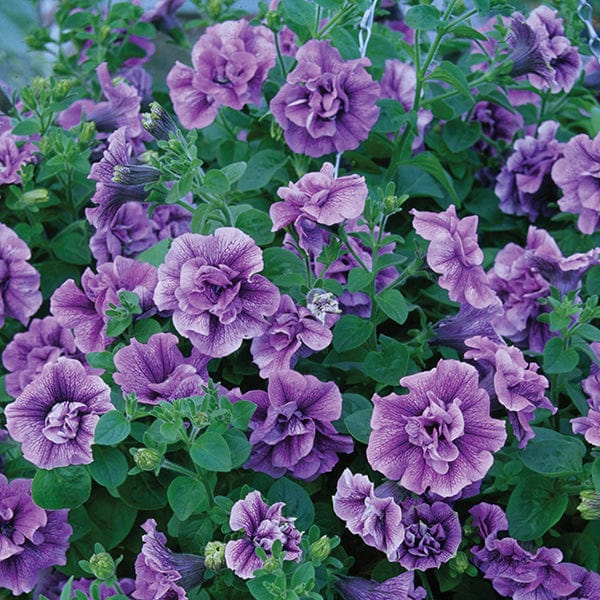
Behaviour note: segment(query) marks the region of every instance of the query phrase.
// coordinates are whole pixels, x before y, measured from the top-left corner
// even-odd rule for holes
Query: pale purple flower
[[[20,173],[21,168],[26,164],[34,161],[34,153],[37,147],[29,141],[22,142],[24,136],[16,136],[12,134],[11,129],[3,129],[0,133],[0,185],[11,184],[18,184],[21,182]]]
[[[134,339],[126,346],[117,351],[114,356],[114,363],[117,370],[112,377],[125,393],[135,393],[139,402],[147,404],[157,404],[161,401],[171,401],[179,398],[200,394],[205,381],[198,372],[198,366],[202,371],[202,364],[208,362],[194,350],[191,358],[186,359],[177,346],[178,340],[176,336],[170,333],[158,333],[151,336],[146,343],[141,343]]]
[[[311,375],[304,375],[291,370],[273,374],[269,380],[267,392],[259,390],[249,392],[242,397],[257,404],[257,409],[250,421],[252,453],[245,467],[264,472],[274,477],[289,475],[310,482],[321,474],[330,471],[338,461],[338,453],[350,453],[354,447],[350,436],[339,434],[331,422],[341,417],[342,401],[340,392],[334,382],[323,383]]]
[[[300,560],[303,552],[300,548],[301,534],[294,525],[294,518],[287,518],[282,515],[283,502],[278,502],[270,506],[263,501],[259,491],[252,491],[245,498],[236,502],[231,509],[229,525],[233,531],[243,530],[244,534],[243,538],[227,542],[225,550],[225,558],[227,567],[233,570],[236,575],[244,579],[248,579],[254,577],[254,572],[263,567],[263,561],[256,553],[256,548],[262,548],[269,558],[274,541],[281,541],[285,560]]]
[[[451,301],[466,302],[476,308],[482,309],[499,303],[497,296],[490,286],[481,264],[483,260],[483,253],[478,244],[477,235],[478,217],[473,215],[459,220],[455,206],[451,205],[445,212],[437,213],[413,209],[409,212],[414,216],[413,227],[420,236],[431,242],[427,252],[427,263],[432,270],[441,275],[438,282],[441,287],[447,290]]]
[[[15,398],[39,375],[46,364],[56,361],[59,357],[63,356],[81,361],[85,360],[84,354],[77,350],[73,335],[69,329],[62,327],[54,317],[50,316],[41,319],[34,319],[26,332],[17,333],[2,353],[2,363],[9,372],[5,377],[6,392]]]
[[[185,233],[189,233],[191,229],[192,213],[187,209],[179,205],[162,205],[156,207],[153,211],[150,220],[153,229],[158,240],[162,240],[168,238],[175,238]]]
[[[473,366],[454,360],[440,360],[435,369],[401,378],[400,384],[409,389],[409,394],[401,396],[394,393],[381,397],[375,394],[373,398],[374,409],[371,421],[372,430],[367,449],[367,459],[372,467],[390,479],[399,481],[403,487],[418,494],[424,493],[427,489],[445,498],[452,496],[468,485],[483,478],[493,463],[492,452],[499,450],[507,439],[504,422],[489,417],[489,398],[487,393],[478,387],[478,372]]]
[[[365,67],[370,65],[370,61],[365,58],[346,61],[342,60],[338,50],[332,46],[328,40],[310,40],[297,51],[297,67],[287,75],[287,81],[270,103],[271,110],[276,121],[283,129],[286,142],[292,151],[318,157],[331,153],[356,149],[361,141],[365,140],[379,115],[379,109],[375,103],[379,97],[379,86],[366,71]]]
[[[178,27],[179,25],[175,16],[176,11],[185,3],[185,0],[156,0],[154,8],[151,9],[144,12],[142,16],[142,21],[153,23],[157,29],[168,32]]]
[[[295,57],[298,50],[298,46],[296,42],[297,37],[295,33],[285,24],[278,33],[278,41],[280,50],[282,55],[286,56]]]
[[[270,216],[273,223],[273,232],[281,229],[303,216],[317,223],[330,226],[341,223],[347,219],[355,219],[362,214],[368,193],[364,178],[355,174],[336,178],[333,165],[326,161],[318,172],[311,172],[304,175],[295,183],[291,183],[286,187],[281,187],[277,190],[277,194],[283,201],[272,204],[270,208]]]
[[[324,349],[331,343],[332,334],[329,328],[311,313],[310,309],[296,305],[291,297],[284,294],[280,299],[278,310],[269,319],[269,325],[264,334],[252,340],[251,351],[254,362],[260,368],[260,377],[267,378],[278,372],[291,369],[299,357],[308,355]]]
[[[106,326],[109,320],[106,311],[110,309],[110,305],[120,306],[119,293],[123,291],[129,291],[137,294],[142,313],[139,317],[147,316],[156,311],[152,301],[152,297],[157,283],[157,270],[154,266],[131,259],[119,256],[113,262],[100,265],[97,274],[87,267],[81,278],[81,290],[71,278],[57,288],[50,299],[51,312],[62,326],[73,330],[77,347],[83,352],[102,351],[115,338],[108,338],[106,334]]]
[[[173,325],[181,335],[188,337],[200,352],[213,357],[227,356],[239,348],[243,340],[262,335],[269,325],[265,319],[275,313],[279,304],[279,293],[276,287],[264,277],[258,274],[263,268],[262,252],[251,237],[236,228],[219,228],[211,235],[185,234],[175,239],[158,272],[159,280],[155,294],[155,301],[159,310],[173,310]]]
[[[337,516],[346,522],[346,527],[354,534],[358,534],[366,544],[384,552],[389,555],[393,554],[404,539],[405,535],[404,527],[402,523],[402,508],[396,503],[392,497],[380,497],[376,496],[373,484],[366,475],[352,473],[349,469],[345,469],[338,481],[336,493],[333,497],[333,509]]]
[[[144,67],[140,66],[132,66],[132,67],[120,69],[119,76],[124,78],[130,85],[134,87],[141,99],[141,110],[147,110],[153,99],[152,96],[152,77]]]
[[[368,580],[356,577],[350,577],[340,576],[335,582],[335,589],[339,593],[343,600],[388,600],[392,598],[395,600],[425,600],[427,596],[426,590],[420,586],[415,587],[414,582],[414,572],[409,571],[381,582],[374,580]]]
[[[555,137],[559,124],[554,121],[546,121],[540,125],[536,137],[528,136],[515,142],[514,151],[508,159],[497,178],[497,182],[494,191],[500,200],[499,207],[503,213],[518,215],[526,215],[532,223],[540,216],[549,217],[556,211],[547,205],[558,200],[558,189],[551,177],[551,169],[558,159],[562,157],[563,144],[557,141]]]
[[[600,133],[592,140],[585,134],[580,134],[571,138],[563,148],[564,157],[559,160],[554,164],[551,174],[554,181],[562,190],[563,196],[557,201],[561,211],[578,215],[577,225],[580,231],[587,234],[592,234],[597,230],[600,217]]]
[[[183,126],[189,129],[206,127],[213,122],[221,105],[239,110],[249,103],[256,104],[260,103],[262,85],[266,79],[269,70],[275,65],[276,53],[273,33],[264,26],[250,26],[245,20],[222,22],[207,28],[192,49],[192,60],[193,68],[186,66],[177,61],[167,76],[167,83],[175,111]]]
[[[143,546],[135,561],[135,590],[132,594],[132,598],[144,600],[187,600],[186,592],[202,583],[204,579],[205,565],[202,557],[191,554],[180,554],[174,553],[166,547],[166,536],[156,529],[156,521],[152,518],[145,521],[141,527],[146,533],[142,536]]]
[[[600,409],[600,366],[594,361],[592,361],[590,367],[590,374],[581,383],[584,391],[589,396],[588,403],[591,407]],[[590,347],[600,362],[600,342],[591,342]]]
[[[393,554],[388,556],[389,560],[398,562],[405,568],[411,570],[417,569],[424,570],[438,567],[449,560],[456,554],[462,538],[460,522],[457,514],[446,502],[418,502],[404,507],[403,522],[405,533],[404,539]]]
[[[594,446],[600,447],[600,410],[592,406],[591,406],[586,416],[574,418],[570,420],[572,427],[573,434],[579,434],[583,435],[586,441],[590,444]]]
[[[18,320],[25,326],[29,319],[39,308],[42,303],[42,296],[39,290],[40,284],[40,274],[34,267],[27,262],[31,257],[31,251],[25,242],[19,238],[15,232],[4,224],[0,222],[0,327],[4,325],[5,317],[11,317]]]
[[[38,467],[48,469],[70,465],[89,464],[93,461],[91,446],[93,442],[95,429],[101,415],[114,409],[110,399],[110,389],[100,377],[88,373],[80,362],[67,358],[60,358],[55,362],[47,364],[37,378],[25,388],[15,401],[7,405],[5,411],[7,421],[6,426],[12,438],[22,443],[23,456]]]
[[[28,593],[34,588],[40,571],[51,566],[66,564],[66,552],[69,546],[69,538],[73,531],[67,520],[68,510],[57,510],[47,511],[37,506],[33,501],[31,495],[31,480],[23,479],[15,479],[9,482],[5,476],[0,473],[0,587],[11,590],[14,595]]]

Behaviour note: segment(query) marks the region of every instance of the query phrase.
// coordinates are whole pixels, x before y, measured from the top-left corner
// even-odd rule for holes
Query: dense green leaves
[[[334,337],[333,342],[334,349],[338,352],[345,352],[353,349],[361,345],[367,341],[374,329],[373,324],[354,315],[343,315],[336,323],[333,330]]]
[[[39,469],[34,476],[32,484],[32,498],[41,508],[50,509],[77,508],[89,498],[91,491],[91,478],[85,466],[70,466],[68,467],[61,467],[50,470]]]

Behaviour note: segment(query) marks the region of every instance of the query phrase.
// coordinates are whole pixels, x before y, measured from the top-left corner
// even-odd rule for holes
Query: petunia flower
[[[395,600],[425,600],[427,596],[426,590],[420,586],[415,587],[414,582],[414,572],[409,571],[381,582],[354,577],[338,577],[335,582],[335,589],[339,593],[343,600],[385,600],[392,598]]]

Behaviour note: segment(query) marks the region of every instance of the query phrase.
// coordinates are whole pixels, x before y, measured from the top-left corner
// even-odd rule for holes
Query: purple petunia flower
[[[498,104],[487,101],[481,101],[475,104],[471,116],[471,121],[476,121],[481,125],[482,137],[475,144],[474,149],[479,152],[493,155],[497,154],[496,148],[485,139],[487,138],[495,142],[502,141],[508,144],[512,143],[515,134],[525,126],[521,114],[517,111],[513,112]]]
[[[557,201],[561,211],[578,215],[577,225],[580,231],[586,234],[592,234],[597,230],[600,219],[600,133],[592,140],[585,134],[580,134],[571,138],[563,149],[564,156],[554,164],[551,174],[554,181],[562,190],[564,196]]]
[[[323,383],[313,376],[290,371],[284,371],[273,374],[269,380],[267,392],[259,390],[249,392],[242,397],[257,404],[257,409],[250,422],[252,451],[250,459],[244,466],[277,477],[287,474],[308,481],[314,480],[318,475],[330,471],[338,461],[338,453],[350,453],[354,447],[350,436],[339,434],[331,422],[341,417],[342,399],[339,390],[333,382]]]
[[[527,75],[535,77],[536,85],[540,89],[548,86],[553,80],[554,73],[548,62],[549,57],[542,47],[544,41],[520,13],[515,13],[510,23],[510,30],[506,41],[511,50],[509,58],[513,64],[510,75],[515,78]]]
[[[61,356],[78,360],[82,363],[85,359],[83,354],[77,350],[74,337],[70,330],[62,327],[54,317],[50,316],[41,319],[33,319],[27,332],[17,333],[2,353],[2,360],[4,367],[10,372],[6,375],[5,382],[7,393],[15,398],[39,375],[46,364],[56,361]]]
[[[4,325],[5,317],[11,317],[18,320],[25,326],[30,318],[38,310],[42,303],[42,296],[39,290],[40,284],[40,274],[34,267],[27,262],[31,257],[31,252],[27,244],[19,238],[15,232],[4,224],[0,222],[0,327]]]
[[[285,505],[282,501],[269,506],[263,501],[258,491],[252,491],[245,498],[236,502],[231,509],[229,525],[233,531],[244,530],[244,538],[227,542],[225,549],[225,558],[227,567],[233,570],[236,575],[244,579],[252,578],[255,571],[263,567],[263,561],[256,553],[256,548],[262,548],[269,558],[274,541],[280,541],[285,555],[285,560],[294,560],[299,561],[302,555],[300,544],[302,534],[296,529],[293,518],[283,517],[282,510]]]
[[[414,572],[410,571],[381,582],[354,577],[338,577],[335,582],[335,589],[344,600],[388,600],[393,597],[396,600],[425,600],[427,596],[426,590],[420,586],[415,587],[414,582]]]
[[[279,309],[269,319],[269,325],[264,334],[252,340],[251,351],[254,362],[260,368],[260,377],[267,378],[278,372],[291,369],[299,356],[305,356],[324,349],[331,343],[332,334],[329,328],[323,323],[307,308],[296,305],[291,297],[285,294],[280,297]]]
[[[490,536],[496,537],[497,533],[508,530],[508,522],[505,513],[499,506],[491,504],[485,502],[481,502],[469,510],[473,518],[473,523],[483,542]]]
[[[427,252],[427,263],[432,270],[441,275],[438,282],[440,286],[448,291],[450,299],[459,302],[467,302],[475,308],[482,309],[499,303],[497,296],[490,286],[481,264],[483,260],[483,253],[478,245],[477,236],[478,216],[469,216],[462,219],[457,218],[456,208],[452,204],[446,211],[435,213],[413,209],[409,212],[414,216],[413,227],[420,236],[431,242]]]
[[[374,409],[371,421],[372,430],[367,449],[367,458],[372,467],[390,479],[399,481],[402,486],[421,495],[427,489],[445,498],[452,496],[468,485],[483,478],[493,463],[492,452],[500,450],[506,439],[504,422],[489,417],[489,398],[487,393],[478,387],[478,372],[473,366],[454,360],[440,360],[436,368],[402,378],[400,384],[409,389],[409,394],[402,396],[393,393],[383,397],[373,396]]]
[[[262,252],[251,237],[236,228],[219,228],[211,235],[185,234],[175,239],[158,272],[159,281],[155,293],[155,301],[159,310],[173,310],[173,323],[179,334],[189,338],[199,351],[212,357],[227,356],[239,348],[243,340],[263,334],[268,326],[265,318],[275,313],[279,303],[279,293],[276,287],[264,277],[257,274],[263,267]]]
[[[166,535],[156,530],[156,520],[148,519],[141,526],[146,533],[142,536],[143,546],[135,562],[135,571],[136,575],[135,588],[132,597],[141,600],[187,600],[186,590],[192,589],[203,582],[205,569],[204,558],[191,554],[175,554],[166,547]]]
[[[330,226],[341,223],[347,219],[355,219],[362,214],[368,193],[364,178],[354,174],[337,178],[334,175],[334,166],[326,161],[319,172],[313,172],[303,175],[297,183],[290,182],[289,186],[279,188],[276,193],[283,201],[272,204],[270,208],[270,216],[273,223],[272,231],[276,231],[303,217],[321,224]]]
[[[185,3],[185,0],[157,0],[155,5],[152,9],[145,11],[142,17],[142,21],[152,23],[159,30],[168,32],[179,27],[175,14],[178,9]]]
[[[600,597],[600,576],[597,572],[589,571],[578,565],[571,563],[563,563],[563,566],[567,567],[572,583],[580,585],[573,593],[566,597],[566,600],[594,600]]]
[[[591,445],[600,447],[600,411],[599,409],[591,405],[586,416],[574,418],[570,420],[573,433],[583,435],[586,441]]]
[[[169,401],[188,396],[201,394],[201,387],[205,382],[198,372],[198,366],[202,371],[208,361],[208,357],[203,357],[196,350],[189,359],[185,359],[177,346],[178,340],[176,336],[170,333],[158,333],[151,336],[145,345],[132,338],[130,344],[117,351],[114,356],[114,363],[117,369],[112,379],[127,393],[135,392],[139,402],[147,404],[157,404],[161,401]]]
[[[167,83],[175,111],[182,124],[189,129],[206,127],[214,121],[221,105],[239,110],[249,103],[260,104],[262,85],[266,79],[269,70],[275,65],[276,53],[273,33],[265,26],[250,26],[245,20],[222,22],[207,28],[192,49],[192,68],[177,62],[167,76]]]
[[[388,559],[399,562],[404,568],[411,570],[417,569],[422,570],[438,567],[449,560],[456,554],[462,538],[460,522],[457,514],[446,502],[435,502],[431,504],[420,502],[404,508],[403,521],[405,532],[404,540]]]
[[[104,263],[98,267],[98,273],[94,274],[89,268],[85,270],[81,278],[82,292],[71,278],[55,290],[50,300],[52,313],[63,327],[73,329],[77,346],[83,352],[102,351],[113,338],[106,338],[106,328],[109,318],[106,313],[111,304],[120,306],[119,293],[123,291],[134,292],[138,297],[142,313],[140,317],[147,316],[156,310],[151,300],[157,283],[157,271],[154,266],[131,259],[118,256],[113,263]]]
[[[39,571],[54,565],[65,565],[69,539],[73,531],[67,520],[68,510],[58,510],[46,511],[35,504],[31,496],[31,480],[23,479],[15,479],[9,482],[5,476],[0,473],[0,587],[11,590],[14,595],[30,592],[35,586]]]
[[[12,134],[12,129],[9,124],[8,128],[0,127],[0,185],[9,184],[19,184],[21,180],[19,172],[24,165],[34,160],[34,154],[37,149],[35,145],[22,136],[16,136]]]
[[[91,598],[90,590],[93,580],[83,578],[74,580],[71,587],[73,593],[78,590],[86,594],[87,598]],[[135,591],[135,581],[129,578],[118,579],[118,585],[125,596],[128,597]],[[101,582],[98,589],[100,600],[108,600],[115,597],[117,593],[112,586],[108,586],[103,582]]]
[[[356,149],[361,141],[365,140],[379,115],[379,109],[375,103],[379,97],[379,86],[366,71],[365,67],[371,65],[367,58],[343,61],[337,49],[332,46],[328,40],[310,40],[297,51],[297,67],[287,75],[287,82],[270,102],[270,108],[276,121],[283,129],[286,142],[292,151],[318,157],[331,153]]]
[[[339,518],[344,520],[349,531],[360,536],[367,545],[374,547],[389,555],[393,554],[404,539],[405,531],[402,522],[402,510],[392,497],[376,497],[373,484],[366,475],[358,474],[352,474],[349,469],[345,469],[338,481],[336,493],[333,497],[333,505],[334,511]]]
[[[15,401],[7,405],[5,411],[7,421],[6,426],[12,438],[22,443],[22,451],[25,458],[40,468],[47,469],[71,465],[88,464],[92,462],[92,445],[96,426],[101,415],[114,409],[110,399],[110,389],[99,376],[89,374],[80,362],[66,358],[60,358],[55,362],[47,364],[37,378],[27,386]]]
[[[545,217],[551,216],[556,211],[547,205],[551,202],[555,202],[558,198],[558,189],[550,175],[552,167],[562,155],[563,144],[557,141],[555,137],[559,124],[553,121],[546,121],[540,125],[536,137],[528,136],[514,143],[514,151],[498,176],[494,192],[500,198],[499,208],[503,213],[518,215],[526,215],[532,223],[541,215]]]

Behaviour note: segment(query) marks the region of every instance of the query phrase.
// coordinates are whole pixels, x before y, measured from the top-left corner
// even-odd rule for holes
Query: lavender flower
[[[478,216],[469,216],[459,220],[453,204],[446,211],[439,213],[413,210],[409,212],[414,216],[413,227],[420,236],[431,242],[427,252],[427,263],[432,270],[441,275],[438,284],[448,291],[451,300],[468,303],[475,308],[483,309],[499,302],[494,292],[490,287],[482,267],[483,253],[479,247],[477,239]]]
[[[257,404],[257,409],[250,422],[252,451],[250,459],[244,466],[277,477],[287,474],[308,481],[314,480],[318,475],[330,471],[338,461],[338,453],[350,453],[353,448],[352,438],[339,434],[331,422],[341,417],[342,399],[339,390],[333,382],[323,383],[313,376],[290,371],[272,374],[268,384],[268,391],[251,391],[242,397]]]
[[[23,137],[12,135],[12,128],[4,129],[3,127],[0,131],[0,185],[9,184],[18,184],[21,182],[20,173],[21,168],[26,164],[33,161],[36,148],[31,142],[25,140],[22,144]]]
[[[45,511],[34,503],[31,496],[31,480],[23,479],[15,479],[9,482],[5,476],[0,473],[0,587],[10,590],[16,595],[30,592],[35,586],[39,571],[54,565],[65,565],[69,538],[73,531],[67,520],[68,510]]]
[[[229,525],[233,531],[244,530],[244,538],[227,542],[225,550],[225,558],[227,567],[233,570],[235,574],[244,579],[252,578],[255,571],[263,567],[263,561],[256,553],[256,548],[262,548],[269,558],[274,542],[279,540],[285,553],[285,560],[300,560],[302,553],[300,548],[301,534],[294,525],[294,519],[283,517],[282,510],[285,505],[282,501],[269,506],[263,501],[259,492],[253,491],[242,500],[236,501],[231,511]]]
[[[17,333],[2,353],[2,360],[4,367],[10,372],[6,375],[5,382],[7,393],[15,398],[20,395],[24,388],[38,376],[46,364],[53,362],[62,356],[82,361],[84,357],[82,353],[77,350],[73,335],[70,330],[62,327],[54,317],[50,316],[40,319],[33,319],[27,332]]]
[[[270,317],[268,329],[260,336],[252,339],[251,352],[255,363],[260,368],[260,377],[267,378],[278,372],[291,369],[299,356],[307,356],[313,352],[322,350],[330,344],[332,339],[332,334],[329,328],[323,323],[307,308],[296,305],[290,296],[282,294],[277,312]]]
[[[25,458],[40,468],[47,469],[70,465],[89,464],[93,460],[91,447],[96,426],[101,415],[114,409],[110,399],[110,389],[99,376],[89,374],[78,361],[66,358],[60,358],[55,362],[47,364],[37,378],[25,388],[16,400],[6,406],[7,429],[14,440],[22,442],[22,451]]]
[[[296,57],[298,63],[295,69],[287,75],[287,82],[269,104],[275,119],[283,129],[286,142],[292,151],[306,154],[313,157],[319,157],[332,152],[342,152],[355,149],[366,137],[379,116],[379,108],[374,104],[379,97],[379,86],[366,71],[365,67],[371,65],[367,58],[343,61],[337,49],[331,46],[328,40],[311,40],[298,50]]]
[[[135,570],[136,574],[135,587],[132,597],[141,600],[187,600],[186,590],[192,589],[203,582],[205,567],[203,558],[190,554],[177,554],[170,551],[166,546],[166,536],[156,529],[156,521],[148,518],[141,527],[146,533],[142,536],[143,546],[135,562]]]
[[[168,238],[175,238],[191,230],[192,213],[187,209],[179,205],[165,205],[156,207],[152,213],[150,220],[153,229],[158,240],[162,240]]]
[[[118,256],[113,263],[104,263],[98,267],[98,273],[94,274],[88,267],[80,278],[83,291],[76,286],[73,280],[69,279],[56,289],[50,300],[51,312],[63,327],[73,329],[77,347],[83,352],[103,351],[112,338],[106,337],[106,328],[109,318],[106,313],[111,304],[120,306],[119,293],[123,291],[133,292],[138,296],[143,318],[156,310],[151,300],[157,283],[157,269],[151,265],[127,258]]]
[[[561,211],[578,215],[577,225],[580,231],[587,234],[592,234],[597,230],[600,217],[600,133],[592,140],[585,134],[580,134],[571,138],[563,149],[564,157],[560,159],[554,164],[551,174],[554,181],[562,190],[564,196],[557,201]]]
[[[397,600],[425,600],[427,596],[427,592],[422,586],[414,587],[414,572],[409,571],[381,582],[354,577],[340,577],[336,580],[335,585],[336,590],[344,600],[387,600],[390,598]]]
[[[388,559],[399,562],[404,568],[411,570],[417,569],[424,570],[438,567],[449,560],[456,554],[462,538],[460,522],[457,514],[446,502],[435,502],[431,504],[420,502],[411,506],[404,511],[403,522],[405,533],[404,540]]]
[[[185,0],[157,0],[153,9],[145,11],[142,17],[142,21],[152,23],[159,30],[168,32],[178,27],[178,23],[175,16],[176,11],[185,3]]]
[[[262,252],[251,237],[236,228],[219,228],[212,235],[184,234],[175,240],[158,271],[159,280],[155,294],[155,301],[159,310],[173,310],[173,323],[178,332],[189,338],[199,351],[213,357],[227,356],[239,348],[243,339],[255,337],[264,333],[268,326],[265,318],[276,312],[279,302],[279,293],[276,287],[264,277],[256,274],[263,269]]]
[[[548,218],[556,211],[547,205],[551,202],[555,202],[558,198],[558,189],[550,175],[552,167],[562,155],[563,144],[558,142],[555,137],[559,124],[553,121],[546,121],[539,126],[537,137],[528,136],[514,143],[514,151],[498,176],[495,192],[500,199],[499,207],[504,213],[518,215],[527,215],[532,223],[541,215]]]
[[[399,396],[393,393],[385,397],[373,395],[374,410],[371,421],[372,430],[367,449],[367,458],[372,467],[390,479],[399,480],[402,486],[421,495],[427,489],[445,498],[454,495],[471,483],[482,479],[492,465],[492,452],[501,449],[506,439],[504,422],[489,417],[489,398],[487,393],[478,387],[478,373],[474,367],[454,360],[440,360],[435,369],[402,378],[400,384],[409,389],[409,395]]]
[[[198,374],[197,367],[208,362],[195,351],[190,359],[185,359],[177,346],[178,340],[175,335],[168,333],[158,333],[151,336],[147,343],[143,344],[134,339],[126,346],[117,351],[113,358],[117,371],[112,377],[125,393],[135,392],[139,402],[147,404],[157,404],[161,401],[168,401],[200,393],[205,380]]]
[[[32,256],[28,245],[18,237],[14,231],[0,222],[0,327],[4,325],[5,317],[11,317],[18,320],[25,326],[29,319],[39,308],[42,303],[42,296],[39,290],[40,284],[40,276],[38,271],[27,262]]]
[[[571,419],[572,430],[574,434],[581,434],[589,444],[600,447],[600,411],[599,409],[591,405],[586,416]]]
[[[337,516],[346,522],[346,527],[354,534],[359,535],[366,544],[384,552],[391,556],[403,541],[405,536],[405,531],[402,522],[402,508],[390,497],[377,497],[374,490],[374,486],[367,476],[360,474],[353,474],[349,469],[345,469],[337,483],[337,490],[333,498],[333,507]]]
[[[597,572],[589,571],[578,565],[571,563],[563,563],[563,566],[567,567],[572,583],[580,585],[574,592],[567,596],[567,600],[593,600],[600,597],[600,576]]]
[[[263,26],[250,26],[245,20],[222,22],[207,28],[192,49],[192,68],[177,62],[167,76],[167,83],[175,111],[182,124],[188,129],[205,127],[213,122],[221,105],[239,110],[249,103],[260,104],[262,83],[266,80],[268,72],[275,64],[276,54],[273,32]]]

